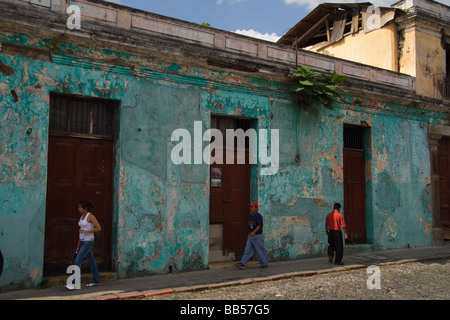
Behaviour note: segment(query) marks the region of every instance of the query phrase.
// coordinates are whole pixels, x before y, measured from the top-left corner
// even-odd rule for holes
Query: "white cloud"
[[[242,1],[246,1],[244,0],[228,0],[228,3],[231,5],[242,2]],[[223,4],[224,2],[224,0],[216,0],[216,4],[219,5]]]
[[[252,29],[248,30],[241,30],[239,29],[235,31],[235,33],[243,35],[260,39],[273,42],[277,42],[280,37],[275,33],[270,34],[268,33],[263,34],[259,32]]]

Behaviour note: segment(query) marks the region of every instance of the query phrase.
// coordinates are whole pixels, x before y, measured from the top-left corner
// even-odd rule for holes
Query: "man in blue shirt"
[[[235,263],[235,267],[236,266],[241,269],[245,269],[245,264],[250,260],[256,250],[261,268],[268,267],[268,262],[267,253],[264,246],[263,223],[263,219],[261,215],[258,211],[258,204],[254,202],[250,204],[250,215],[248,221],[248,236],[244,253],[239,263]]]

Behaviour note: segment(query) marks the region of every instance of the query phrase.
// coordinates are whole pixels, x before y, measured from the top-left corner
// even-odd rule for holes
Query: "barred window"
[[[364,149],[364,131],[362,127],[350,126],[344,126],[344,148],[355,149]]]
[[[115,101],[111,101],[61,95],[56,94],[52,94],[50,98],[50,122],[49,124],[51,133],[81,134],[86,135],[113,137]]]

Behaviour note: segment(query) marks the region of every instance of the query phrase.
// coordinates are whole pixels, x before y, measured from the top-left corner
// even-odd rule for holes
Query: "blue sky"
[[[191,22],[202,23],[209,23],[212,27],[227,31],[235,32],[247,35],[262,38],[271,41],[275,41],[292,27],[318,5],[323,2],[371,2],[374,4],[382,6],[389,6],[398,0],[342,0],[338,1],[330,0],[213,0],[109,0],[112,2],[117,2],[123,5]],[[450,6],[450,0],[439,0],[440,2]]]

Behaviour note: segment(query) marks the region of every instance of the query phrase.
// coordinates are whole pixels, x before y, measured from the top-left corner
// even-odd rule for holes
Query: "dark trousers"
[[[342,261],[343,255],[343,244],[342,231],[334,230],[329,230],[328,235],[328,244],[329,242],[328,251],[328,256],[331,257],[335,257],[335,263],[339,263]],[[336,255],[333,254],[336,252]]]

